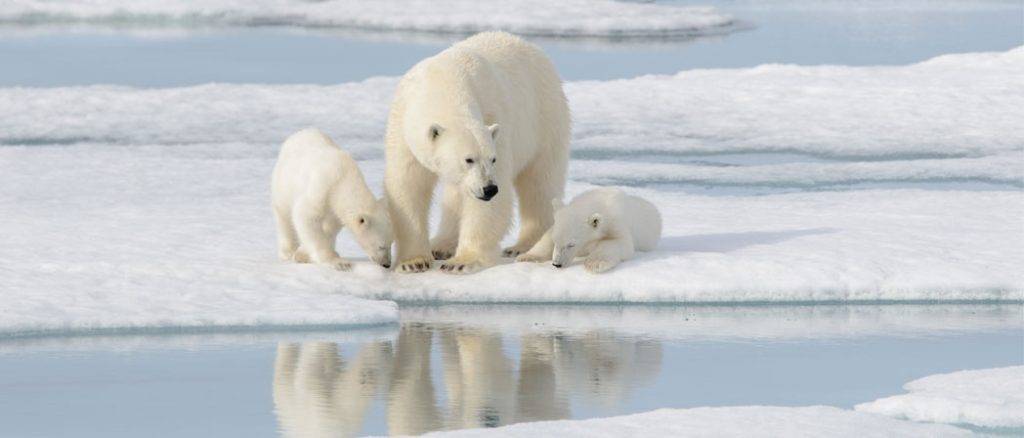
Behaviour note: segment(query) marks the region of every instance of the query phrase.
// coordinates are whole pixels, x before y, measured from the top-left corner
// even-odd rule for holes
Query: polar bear
[[[555,209],[555,224],[528,252],[517,257],[517,261],[536,262],[551,260],[556,268],[568,267],[577,255],[586,257],[584,265],[587,270],[596,273],[608,271],[622,261],[630,259],[636,250],[649,251],[655,248],[661,235],[662,221],[659,211],[653,204],[641,198],[627,194],[617,188],[600,188],[585,192],[577,196],[567,205],[563,205],[560,199],[552,199],[552,204]]]
[[[385,201],[377,200],[369,189],[355,161],[326,135],[317,129],[309,128],[291,135],[283,144],[272,176],[272,205],[277,225],[279,254],[282,259],[305,263],[311,260],[341,270],[349,270],[352,264],[339,256],[335,250],[336,236],[342,227],[348,227],[353,233],[356,240],[373,261],[389,269],[391,262],[392,227]]]
[[[386,135],[385,194],[395,228],[398,271],[419,273],[430,268],[433,259],[447,259],[440,268],[450,273],[471,273],[495,264],[500,254],[499,244],[512,220],[513,186],[518,199],[521,229],[516,243],[505,251],[505,256],[514,256],[530,248],[554,222],[550,199],[563,195],[569,151],[570,117],[567,102],[554,66],[539,48],[509,33],[491,32],[477,34],[414,66],[400,81],[389,114]],[[428,213],[434,188],[439,179],[444,188],[440,229],[433,240],[428,240]]]

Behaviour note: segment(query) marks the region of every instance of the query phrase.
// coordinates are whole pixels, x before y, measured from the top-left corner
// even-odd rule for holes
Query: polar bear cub
[[[388,269],[391,263],[392,227],[385,202],[377,200],[369,189],[354,159],[337,145],[326,135],[317,129],[309,128],[291,135],[283,144],[272,176],[272,205],[277,223],[279,255],[283,260],[291,260],[302,263],[313,262],[328,265],[339,270],[351,269],[351,263],[340,257],[335,250],[336,236],[342,227],[349,227],[358,243],[374,262]]]
[[[661,235],[662,221],[660,213],[653,204],[641,198],[627,194],[617,188],[601,188],[585,192],[577,196],[567,205],[563,205],[560,199],[553,199],[552,203],[555,210],[554,224],[528,252],[517,257],[517,261],[539,262],[550,260],[555,267],[561,268],[569,266],[577,255],[586,257],[584,265],[587,270],[595,273],[608,271],[621,262],[630,259],[636,250],[649,251],[655,248]]]

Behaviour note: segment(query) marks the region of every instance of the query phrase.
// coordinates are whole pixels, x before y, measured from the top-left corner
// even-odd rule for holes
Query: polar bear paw
[[[396,269],[397,271],[405,273],[415,273],[427,271],[431,266],[432,261],[426,257],[419,256],[421,257],[414,257],[401,262]]]
[[[454,255],[455,249],[454,247],[449,248],[447,247],[435,247],[432,251],[432,255],[435,260],[446,260],[450,258]]]
[[[467,258],[460,258],[456,257],[448,260],[443,263],[440,268],[442,271],[453,274],[471,274],[480,271],[488,266],[478,260],[475,260]]]
[[[298,248],[291,256],[292,260],[297,263],[310,263],[311,261],[310,255],[302,248]]]
[[[341,271],[350,271],[352,268],[352,263],[344,259],[339,258],[337,259],[333,259],[323,264],[336,270]]]
[[[542,256],[528,253],[524,253],[515,258],[516,262],[530,262],[534,263],[543,262],[548,260],[547,258]]]
[[[520,246],[519,244],[514,246],[503,249],[502,256],[508,258],[514,258],[520,255],[529,251],[530,247]]]
[[[602,259],[587,259],[584,264],[585,269],[593,273],[600,273],[605,272],[613,268],[616,264],[610,261]]]

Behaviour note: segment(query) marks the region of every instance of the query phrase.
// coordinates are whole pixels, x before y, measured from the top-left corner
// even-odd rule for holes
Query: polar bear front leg
[[[431,241],[431,252],[435,260],[445,260],[453,256],[457,247],[459,234],[459,228],[461,212],[462,194],[458,186],[449,184],[445,186],[443,194],[441,222],[437,235]]]
[[[386,155],[385,194],[394,231],[397,260],[396,271],[409,273],[422,272],[430,269],[433,258],[430,252],[428,228],[428,215],[432,193],[438,177],[424,167],[405,149],[390,155]]]
[[[593,273],[599,273],[608,271],[624,260],[631,258],[634,252],[634,247],[631,238],[614,238],[600,241],[596,243],[590,251],[585,260],[584,265],[585,269]]]
[[[351,263],[340,257],[334,249],[334,243],[324,231],[323,220],[323,213],[315,207],[308,205],[303,205],[293,210],[293,218],[295,227],[302,245],[299,250],[307,254],[312,261],[329,266],[337,270],[348,271],[351,267]]]
[[[442,264],[441,269],[449,273],[462,274],[473,273],[496,264],[500,251],[499,245],[511,222],[512,198],[510,190],[500,192],[488,202],[467,196],[463,199],[458,244],[455,256]],[[500,188],[506,188],[510,185],[498,183]]]

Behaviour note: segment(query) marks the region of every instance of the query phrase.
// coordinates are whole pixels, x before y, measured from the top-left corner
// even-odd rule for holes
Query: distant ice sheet
[[[680,6],[599,0],[562,0],[555,2],[539,0],[494,1],[454,0],[433,1],[419,0],[380,0],[376,1],[344,0],[309,1],[295,0],[261,0],[249,1],[225,0],[205,1],[201,0],[81,1],[14,0],[6,2],[0,13],[0,23],[23,24],[84,23],[129,26],[176,25],[183,26],[237,25],[247,26],[270,25],[451,33],[470,33],[488,30],[505,30],[527,35],[566,37],[676,37],[723,33],[734,30],[736,21],[710,7]]]
[[[910,66],[862,67],[769,65],[746,69],[685,71],[673,76],[647,76],[629,80],[569,82],[566,87],[574,118],[573,177],[584,182],[635,185],[657,183],[684,184],[749,185],[806,188],[858,183],[971,181],[1017,187],[1024,185],[1024,168],[1016,164],[1024,158],[1024,131],[1017,126],[1024,117],[1024,47],[1005,52],[948,55]],[[274,146],[290,133],[308,126],[320,127],[360,158],[381,158],[384,125],[396,78],[378,78],[335,86],[216,84],[155,90],[112,86],[0,89],[0,144],[173,144],[243,142]],[[789,155],[797,162],[741,162],[737,165],[720,165],[719,155]]]
[[[566,436],[613,437],[633,436],[656,437],[705,436],[710,437],[791,437],[854,436],[864,438],[941,436],[946,437],[973,436],[969,431],[945,425],[925,424],[896,420],[882,416],[823,406],[797,407],[751,406],[713,407],[682,409],[663,409],[639,414],[584,420],[565,420],[515,424],[494,429],[472,429],[430,433],[427,437],[509,437]]]
[[[909,393],[884,398],[855,406],[858,411],[874,413],[915,421],[971,425],[992,428],[1024,428],[1024,366],[963,371],[926,377],[907,383],[904,387]]]

